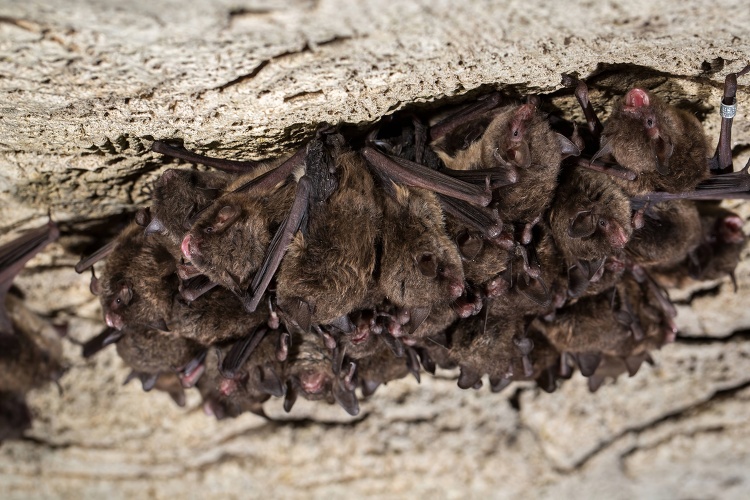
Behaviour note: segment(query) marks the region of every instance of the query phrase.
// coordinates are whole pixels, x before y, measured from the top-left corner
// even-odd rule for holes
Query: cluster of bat
[[[91,291],[100,297],[108,329],[83,345],[87,357],[112,343],[147,391],[156,386],[184,405],[184,388],[198,387],[207,411],[219,418],[251,411],[263,415],[262,404],[272,396],[283,397],[288,412],[298,397],[339,403],[350,415],[359,413],[357,389],[366,397],[392,379],[459,366],[459,388],[479,388],[486,374],[493,392],[519,380],[532,380],[550,392],[577,367],[595,391],[606,378],[636,372],[652,351],[675,339],[674,308],[664,288],[733,274],[746,239],[741,217],[718,206],[722,198],[748,198],[750,179],[747,168],[733,172],[730,135],[738,76],[750,71],[750,66],[726,77],[719,144],[712,158],[700,121],[645,90],[633,87],[617,104],[603,125],[594,114],[585,84],[568,76],[589,125],[581,130],[568,120],[541,112],[536,98],[518,104],[493,93],[430,125],[415,115],[383,119],[366,137],[345,139],[337,131],[323,127],[305,147],[284,161],[244,162],[204,157],[169,142],[155,141],[153,151],[212,167],[218,171],[168,170],[155,182],[151,203],[115,240],[77,265],[78,273],[92,267]],[[106,258],[98,279],[92,265]]]

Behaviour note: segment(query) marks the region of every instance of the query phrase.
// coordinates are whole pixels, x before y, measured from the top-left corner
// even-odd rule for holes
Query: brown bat
[[[252,313],[247,313],[239,299],[232,293],[222,288],[219,288],[188,304],[180,297],[175,297],[171,316],[167,322],[167,328],[171,334],[208,346],[236,340],[248,334],[248,332],[270,320],[270,312],[268,307],[259,308]]]
[[[560,309],[551,323],[539,322],[535,323],[558,351],[573,358],[584,376],[589,377],[595,374],[603,358],[618,358],[636,371],[642,360],[642,354],[659,347],[672,340],[674,333],[671,318],[662,308],[653,306],[661,300],[653,296],[653,291],[626,275],[610,292],[583,298],[573,305]]]
[[[580,152],[570,141],[551,130],[547,121],[532,103],[520,105],[513,105],[490,111],[478,118],[481,130],[487,120],[492,119],[478,138],[462,149],[455,149],[453,134],[465,134],[465,128],[477,124],[471,121],[431,143],[433,148],[449,168],[459,170],[470,170],[496,168],[517,172],[516,182],[496,188],[493,192],[493,204],[502,220],[523,224],[521,242],[527,244],[531,239],[531,228],[537,223],[549,205],[556,186],[558,170],[564,156]]]
[[[60,236],[57,224],[51,221],[45,225],[28,231],[0,247],[0,443],[5,440],[20,437],[31,424],[31,413],[25,403],[25,394],[30,390],[51,382],[56,382],[62,375],[64,370],[60,334],[49,322],[41,318],[25,307],[22,299],[10,292],[13,281],[29,260]]]
[[[107,259],[100,278],[92,277],[91,289],[100,299],[107,325],[118,330],[128,326],[144,325],[164,330],[170,317],[173,299],[178,289],[178,281],[176,263],[172,254],[158,241],[146,236],[142,227],[133,223],[122,232],[111,246],[118,250],[111,253]]]
[[[424,311],[446,307],[464,293],[464,277],[461,259],[455,244],[446,235],[439,203],[434,193],[419,189],[410,189],[393,184],[394,196],[383,196],[382,256],[374,303],[381,303],[384,299],[397,308],[409,311],[412,317],[425,317]]]
[[[457,384],[462,389],[474,388],[478,390],[482,385],[481,376],[488,373],[492,391],[497,392],[503,389],[513,380],[535,380],[550,365],[556,363],[558,354],[545,338],[534,332],[525,332],[523,319],[493,315],[486,318],[474,317],[464,323],[458,324],[449,332],[450,342],[450,358],[462,369]]]
[[[169,169],[162,174],[155,184],[152,196],[152,204],[150,210],[151,217],[146,229],[147,236],[152,234],[161,236],[164,242],[176,256],[180,256],[180,246],[186,232],[190,229],[191,219],[198,212],[206,207],[217,198],[229,183],[229,177],[223,173],[203,172],[192,170],[185,170]]]
[[[122,359],[133,371],[128,379],[139,378],[143,385],[144,390],[149,391],[154,387],[162,374],[173,374],[178,375],[184,387],[193,387],[201,376],[205,368],[203,361],[205,357],[205,348],[198,343],[145,327],[128,328],[116,343],[117,353]]]
[[[702,227],[699,215],[694,203],[687,200],[673,200],[651,205],[645,210],[644,226],[633,232],[631,239],[627,244],[626,251],[635,263],[645,267],[662,266],[670,266],[682,261],[687,253],[693,251],[700,243],[702,235]]]
[[[701,225],[701,239],[697,247],[689,251],[686,257],[680,262],[672,266],[666,266],[655,270],[655,277],[663,286],[678,287],[683,286],[690,280],[708,280],[721,278],[728,275],[737,287],[734,271],[741,258],[741,253],[745,246],[747,237],[743,231],[744,221],[738,215],[711,202],[698,202],[697,206]]]
[[[327,324],[335,321],[353,311],[370,305],[367,300],[369,291],[375,284],[376,242],[380,237],[382,218],[381,209],[376,199],[373,180],[359,154],[347,151],[339,151],[337,147],[331,160],[338,177],[338,188],[323,202],[311,204],[307,225],[296,235],[285,256],[278,273],[276,290],[279,306],[304,330],[308,330],[311,324]]]
[[[615,179],[630,196],[656,191],[663,191],[674,193],[694,190],[698,184],[709,176],[708,145],[702,126],[694,115],[667,104],[657,96],[643,89],[633,88],[617,103],[605,125],[602,134],[602,147],[594,158],[611,156],[615,162],[636,174],[636,179],[632,181]]]
[[[288,383],[285,402],[285,410],[290,411],[298,394],[309,400],[325,400],[329,403],[336,402],[351,415],[357,415],[359,411],[359,404],[354,391],[356,385],[355,374],[348,370],[341,374],[341,367],[335,365],[332,353],[325,345],[321,337],[316,334],[302,333],[294,339],[287,364]]]
[[[597,281],[605,271],[607,260],[616,257],[629,241],[633,230],[630,199],[608,176],[575,168],[564,170],[563,176],[548,214],[548,218],[556,246],[559,248],[566,262],[569,279],[569,295],[573,297],[582,294],[592,281]]]
[[[282,397],[286,394],[287,386],[284,381],[285,371],[284,363],[279,360],[279,352],[278,347],[281,333],[277,331],[269,332],[264,326],[256,329],[250,335],[234,344],[226,353],[219,356],[219,371],[222,376],[219,385],[219,391],[221,395],[225,396],[229,404],[239,407],[257,408],[258,404],[263,402],[271,396]]]
[[[200,273],[204,274],[212,281],[220,284],[240,297],[247,311],[254,312],[278,267],[293,237],[307,214],[314,179],[306,175],[302,176],[295,186],[284,184],[287,177],[302,166],[301,162],[304,157],[306,163],[316,164],[318,159],[310,157],[310,151],[298,152],[280,166],[256,177],[240,179],[230,187],[231,191],[225,194],[199,216],[181,244],[182,252]]]

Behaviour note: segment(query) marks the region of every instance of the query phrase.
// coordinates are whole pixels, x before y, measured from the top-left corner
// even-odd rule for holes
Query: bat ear
[[[578,239],[591,236],[596,231],[596,225],[593,214],[589,211],[580,211],[571,221],[568,230],[568,236],[572,238]]]
[[[285,395],[286,391],[286,387],[274,369],[270,367],[264,366],[263,368],[258,367],[259,372],[260,386],[263,392],[275,397],[281,397]]]
[[[574,355],[581,373],[585,377],[589,377],[593,375],[598,367],[602,360],[602,355],[598,352],[589,352],[587,353],[581,353]]]
[[[419,269],[422,275],[431,278],[435,278],[437,275],[437,262],[434,254],[428,252],[421,255],[417,263]]]
[[[213,230],[219,231],[224,229],[231,224],[238,218],[240,213],[239,209],[233,206],[227,205],[220,209],[216,216],[213,226]]]
[[[519,279],[516,283],[516,286],[519,292],[527,298],[537,304],[546,307],[551,303],[551,296],[548,288],[542,279],[536,279],[526,275],[526,278]]]
[[[527,168],[531,163],[531,157],[529,147],[525,140],[506,150],[506,155],[510,162],[521,168]]]
[[[660,136],[655,140],[653,145],[657,163],[656,167],[659,174],[666,176],[670,174],[669,162],[674,150],[674,145],[670,138],[665,138]]]
[[[598,159],[612,154],[612,149],[611,142],[607,142],[602,144],[601,148],[594,154],[590,161],[592,164]]]
[[[569,139],[561,134],[556,133],[562,156],[562,160],[570,156],[579,156],[581,153],[581,149],[574,143]]]
[[[568,296],[575,298],[579,297],[580,295],[584,293],[590,284],[590,282],[586,277],[582,269],[577,265],[576,265],[568,269]]]
[[[359,415],[359,404],[356,395],[353,390],[348,390],[344,385],[342,381],[337,379],[333,383],[333,394],[336,401],[346,412],[353,416]]]
[[[166,229],[162,222],[157,217],[153,217],[150,222],[147,226],[144,233],[148,236],[158,233],[158,234],[162,234],[166,233]]]
[[[481,374],[472,369],[465,366],[460,366],[460,374],[457,383],[458,387],[462,389],[469,389],[474,387],[481,382]]]
[[[98,296],[100,295],[102,291],[101,289],[101,285],[98,279],[95,274],[93,266],[92,269],[91,267],[92,273],[90,285],[90,291],[93,295]]]
[[[147,227],[151,220],[151,215],[150,210],[147,206],[146,208],[142,208],[137,211],[135,217],[135,223],[142,227]]]
[[[457,235],[456,242],[460,253],[463,258],[470,261],[477,257],[477,256],[481,251],[483,247],[483,239],[476,235],[472,234],[467,231],[463,231]]]
[[[294,383],[288,380],[286,394],[284,399],[283,408],[286,413],[289,413],[293,407],[296,401],[297,397],[297,392],[294,387]]]

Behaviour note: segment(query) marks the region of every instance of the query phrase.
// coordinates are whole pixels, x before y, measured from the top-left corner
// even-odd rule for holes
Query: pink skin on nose
[[[115,328],[117,330],[121,330],[123,326],[123,321],[121,317],[117,314],[112,312],[107,312],[105,315],[105,321],[107,325],[111,328]]]
[[[625,99],[626,108],[638,108],[645,107],[650,105],[650,101],[647,93],[644,90],[637,88],[632,89],[626,94]]]
[[[301,375],[300,380],[302,388],[307,394],[316,394],[322,392],[325,386],[326,380],[325,374],[318,372],[309,372]]]
[[[191,235],[187,234],[184,238],[181,244],[181,251],[184,256],[187,260],[192,260],[191,258],[190,251]]]
[[[745,238],[742,230],[744,223],[740,217],[735,215],[723,217],[720,223],[719,230],[719,234],[722,241],[726,243],[737,244],[741,243]]]
[[[610,231],[607,238],[610,244],[614,248],[624,248],[628,241],[629,237],[625,232],[623,228],[616,222],[612,221],[610,224]]]

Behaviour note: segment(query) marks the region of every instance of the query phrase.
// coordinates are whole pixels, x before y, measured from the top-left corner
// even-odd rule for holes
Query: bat
[[[556,247],[560,249],[566,263],[569,279],[569,295],[575,297],[583,293],[593,281],[598,281],[606,270],[607,261],[616,258],[629,241],[633,232],[630,198],[607,176],[576,168],[564,169],[553,203],[547,215]]]
[[[205,369],[203,362],[205,355],[206,349],[196,342],[145,327],[129,328],[115,344],[119,356],[133,371],[129,379],[138,377],[142,382],[144,390],[149,391],[154,387],[160,375],[167,373],[178,375],[184,387],[193,387]]]
[[[634,231],[625,249],[634,262],[644,267],[665,266],[673,265],[681,261],[687,253],[693,251],[700,243],[702,235],[702,228],[700,218],[694,203],[686,200],[675,200],[662,202],[648,207],[645,212],[643,227]]]
[[[374,182],[359,154],[336,147],[322,167],[335,171],[337,188],[324,200],[311,204],[306,226],[295,236],[278,271],[276,290],[278,305],[303,330],[308,331],[312,324],[328,324],[343,318],[352,311],[371,306],[368,295],[375,283],[376,247],[373,243],[380,238],[382,211],[376,199]],[[325,147],[321,140],[320,147]]]
[[[359,403],[354,391],[355,385],[353,373],[340,374],[340,366],[334,366],[332,354],[318,334],[308,333],[303,333],[293,342],[294,348],[290,355],[287,367],[288,387],[285,398],[285,410],[290,411],[298,394],[309,400],[325,400],[330,403],[336,402],[348,413],[353,416],[359,414]]]
[[[92,276],[91,289],[100,299],[104,313],[105,321],[108,326],[120,330],[127,326],[141,325],[166,330],[166,324],[171,316],[171,311],[174,295],[178,292],[178,279],[175,259],[171,252],[158,241],[147,236],[141,226],[133,222],[122,232],[111,246],[118,250],[107,257],[100,279]]]
[[[654,270],[655,277],[662,285],[672,287],[681,287],[691,280],[710,280],[729,276],[734,284],[736,290],[737,286],[734,272],[746,243],[747,238],[743,231],[744,222],[738,215],[711,202],[699,202],[697,207],[701,225],[701,238],[699,243],[694,249],[690,250],[682,261],[671,266],[664,266]]]
[[[5,440],[19,438],[31,425],[32,415],[24,400],[27,392],[51,382],[57,382],[64,372],[62,349],[59,331],[47,321],[41,318],[25,307],[22,299],[11,292],[13,281],[30,259],[40,252],[50,243],[58,239],[60,233],[57,225],[50,220],[47,224],[27,231],[0,247],[0,326],[0,443]]]
[[[454,242],[446,236],[439,202],[434,194],[424,190],[407,188],[393,184],[395,196],[382,196],[383,204],[382,253],[378,278],[375,290],[376,304],[386,300],[397,308],[409,311],[410,316],[419,317],[428,311],[446,306],[460,297],[464,291],[464,278],[460,255]]]
[[[500,220],[522,224],[521,242],[526,245],[531,239],[531,228],[537,223],[551,202],[551,196],[555,191],[558,170],[564,156],[580,154],[578,148],[567,139],[551,130],[547,121],[532,102],[524,105],[511,105],[486,112],[479,117],[466,122],[433,141],[431,146],[449,168],[456,170],[474,170],[482,168],[498,168],[512,173],[515,182],[493,189],[493,207],[497,209]],[[477,138],[472,143],[464,139],[458,148],[453,136]]]
[[[217,198],[228,185],[230,180],[226,174],[191,170],[169,169],[162,174],[156,182],[152,194],[152,203],[150,209],[151,218],[145,229],[146,235],[157,235],[162,237],[162,243],[169,248],[172,254],[178,259],[180,255],[180,246],[186,232],[190,229],[192,217],[209,205]]]

